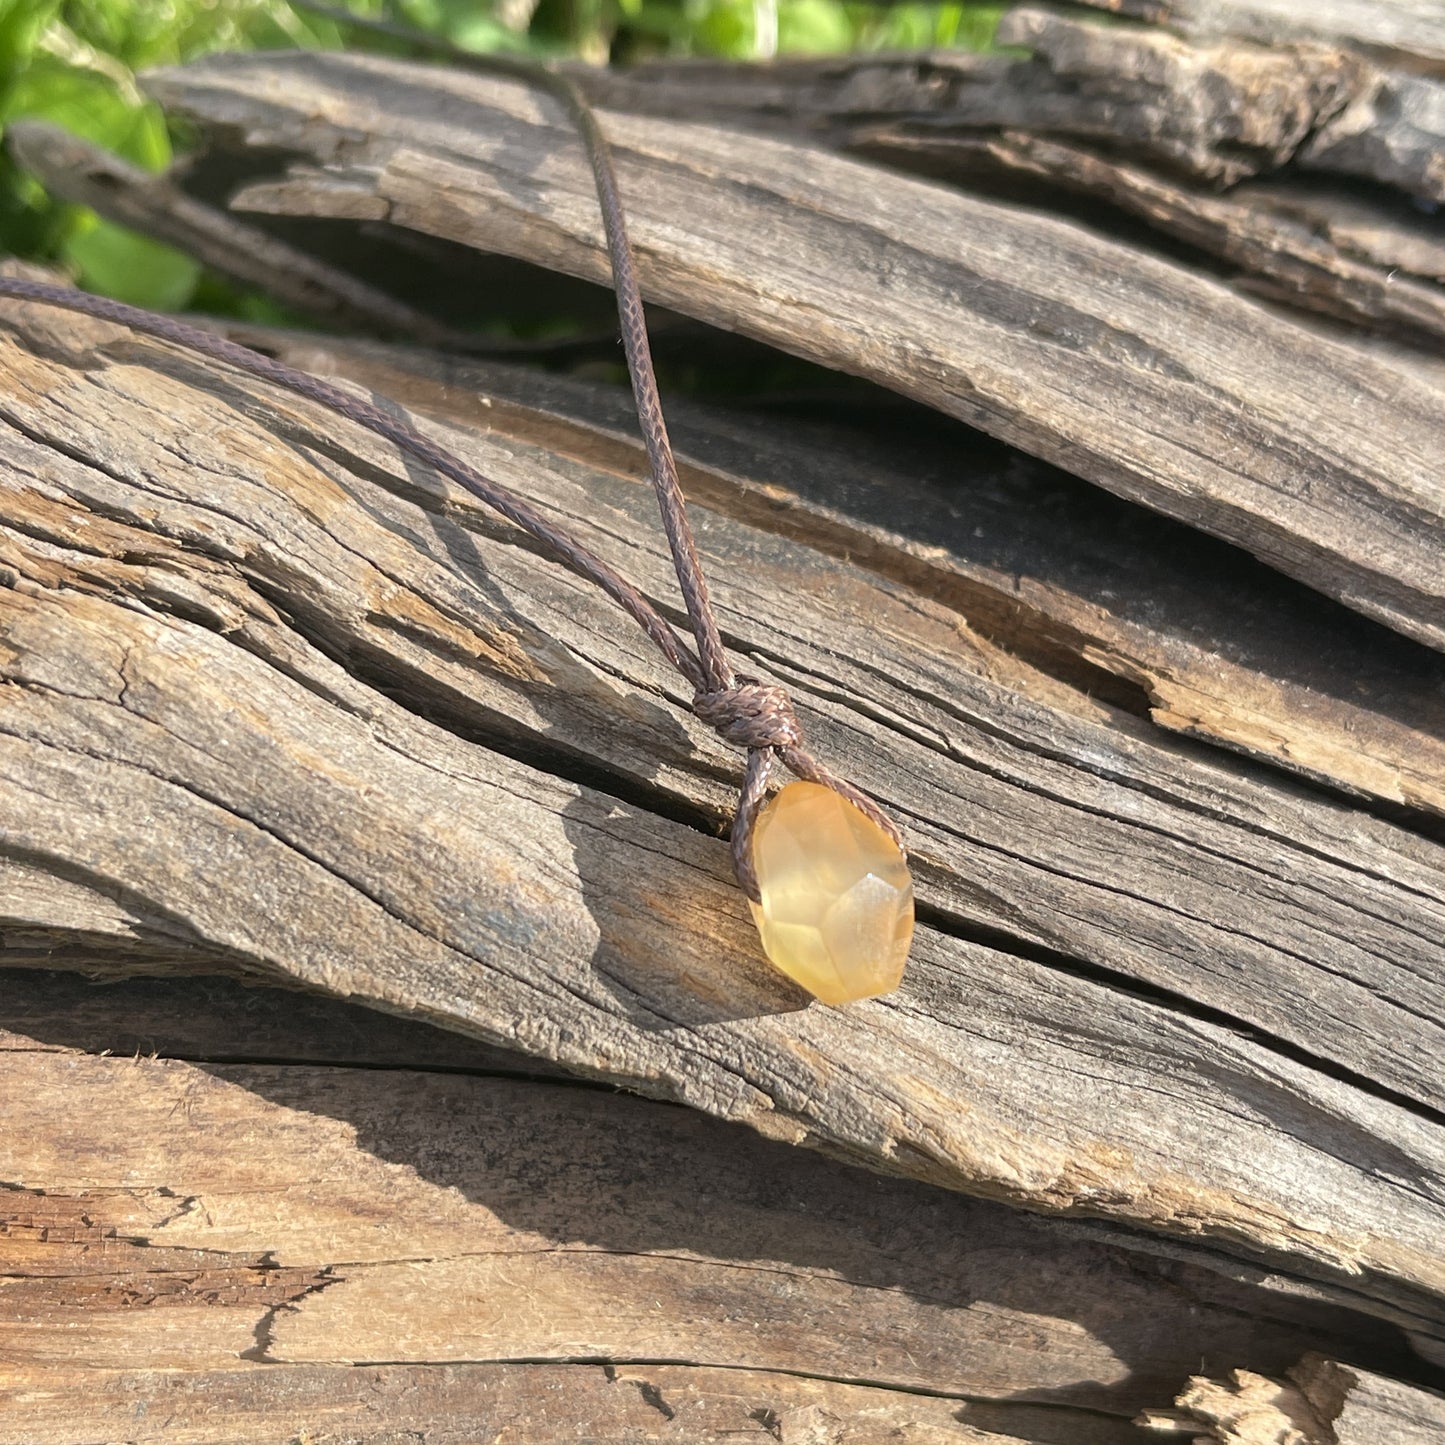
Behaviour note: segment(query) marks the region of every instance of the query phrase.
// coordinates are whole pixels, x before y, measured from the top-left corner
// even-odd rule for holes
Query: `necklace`
[[[593,110],[569,78],[542,65],[463,52],[421,36],[429,49],[536,84],[564,104],[575,122],[593,170],[614,280],[622,337],[650,470],[692,636],[692,647],[623,575],[522,499],[387,412],[270,357],[167,316],[45,282],[0,277],[0,297],[52,305],[117,323],[240,369],[320,403],[395,444],[463,487],[542,544],[552,556],[600,588],[629,614],[694,689],[693,711],[727,741],[748,751],[731,834],[732,862],[771,963],[822,1001],[837,1004],[889,992],[901,981],[913,930],[913,889],[898,829],[873,801],[828,769],[805,746],[801,729],[785,689],[733,671],[723,646],[686,509],[661,405],[631,245],[609,148]],[[768,799],[769,775],[779,761],[796,778]],[[309,5],[355,25],[355,17]]]

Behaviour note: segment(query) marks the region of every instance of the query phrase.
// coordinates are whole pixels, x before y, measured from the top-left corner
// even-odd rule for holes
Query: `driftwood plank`
[[[1094,697],[1141,712],[1163,727],[1239,750],[1347,792],[1445,815],[1445,659],[1364,620],[1239,554],[1010,451],[991,455],[975,435],[920,411],[885,413],[874,422],[832,415],[822,424],[755,411],[742,416],[674,400],[668,418],[690,496],[714,510],[875,570],[962,613],[973,636],[997,646],[975,654],[991,678],[1060,707],[1098,718]],[[647,469],[629,393],[503,364],[470,363],[361,342],[345,344],[267,329],[231,326],[231,335],[310,372],[347,379],[436,418],[515,437],[611,473],[640,478]],[[1071,684],[1048,690],[1041,672]]]
[[[1076,59],[1063,55],[1052,109],[1036,65],[962,53],[796,61],[754,67],[708,63],[656,63],[631,71],[576,70],[575,77],[599,105],[635,112],[805,134],[859,156],[963,184],[1016,188],[1021,181],[1042,182],[1056,201],[1060,187],[1120,210],[1235,267],[1258,294],[1419,341],[1445,333],[1445,242],[1435,221],[1401,197],[1350,194],[1300,176],[1303,139],[1324,145],[1325,116],[1348,110],[1350,145],[1362,128],[1375,146],[1394,153],[1376,117],[1360,120],[1363,95],[1379,100],[1378,85],[1363,81],[1343,100],[1322,80],[1343,87],[1336,56],[1240,53],[1236,47],[1164,65],[1147,47],[1180,46],[1170,37],[1146,33],[1144,55],[1132,55],[1117,29],[1089,33],[1091,62],[1101,72],[1097,95],[1081,80]],[[6,127],[7,152],[52,192],[187,252],[246,285],[258,287],[300,313],[454,350],[477,350],[477,339],[187,194],[173,178],[153,175],[47,122],[21,120]],[[1226,195],[1180,176],[1181,168],[1210,183],[1285,166],[1288,179],[1233,186]],[[1073,35],[1078,23],[1021,10],[1009,36],[1030,37],[1025,20]],[[1445,145],[1444,129],[1424,142],[1432,156]],[[205,188],[205,177],[186,167],[183,180]],[[1039,60],[1055,60],[1052,48],[1040,47]],[[1108,149],[1090,149],[1079,140],[1102,141]]]
[[[1445,230],[1424,210],[1387,216],[1361,198],[1337,187],[1294,180],[1288,186],[1249,182],[1236,189],[1241,199],[1258,200],[1272,212],[1294,218],[1337,247],[1341,254],[1394,270],[1401,277],[1417,276],[1445,283]]]
[[[1024,5],[1012,10],[999,24],[998,43],[1030,49],[1034,75],[1042,71],[1067,96],[1060,124],[1047,117],[1022,123],[1037,132],[1112,143],[1117,136],[1130,150],[1167,169],[1224,184],[1283,165],[1374,84],[1377,73],[1357,57],[1331,47],[1287,45],[1266,49],[1234,43],[1195,46],[1163,31],[1091,24],[1043,7]],[[1116,107],[1124,111],[1117,126],[1109,118]]]
[[[1437,161],[1445,129],[1439,81],[1374,65],[1350,47],[1284,40],[1268,48],[1227,36],[1190,41],[1164,31],[1103,24],[1041,6],[1023,5],[1005,15],[997,32],[1000,44],[1030,51],[1028,59],[945,51],[825,58],[787,58],[754,66],[704,61],[659,61],[620,71],[574,66],[572,72],[596,104],[609,109],[805,133],[841,146],[853,143],[859,129],[890,121],[917,136],[961,138],[1005,131],[1092,144],[1177,177],[1222,184],[1292,166],[1356,175],[1419,197],[1438,197],[1444,180]]]
[[[1440,145],[1445,126],[1445,80],[1385,72],[1364,99],[1347,108],[1333,124],[1322,129],[1301,153],[1301,165],[1307,169],[1391,184],[1424,201],[1445,202],[1445,158]]]
[[[1313,778],[1392,803],[1445,813],[1445,663],[1370,626],[1352,627],[1313,593],[1267,577],[1238,554],[1106,499],[1060,474],[1005,452],[993,474],[971,478],[965,508],[940,483],[955,470],[957,440],[916,412],[884,441],[855,426],[842,442],[837,417],[799,443],[799,424],[750,415],[745,426],[690,414],[677,408],[693,494],[737,516],[780,530],[784,490],[792,492],[790,530],[810,543],[870,564],[966,612],[971,627],[1043,667],[1078,679],[1107,670],[1125,686],[1113,701],[1142,686],[1154,722],[1250,752]],[[1162,177],[1071,146],[1018,135],[971,143],[920,142],[932,154],[968,155],[1106,195],[1166,226],[1345,313],[1445,331],[1445,292],[1386,277],[1385,266],[1445,277],[1445,248],[1427,228],[1382,225],[1377,212],[1318,190],[1254,185],[1247,203],[1189,193]],[[505,430],[594,464],[635,474],[641,464],[629,403],[528,370],[473,368],[355,345],[341,355],[310,338],[236,327],[234,333],[313,370],[347,374],[421,409],[467,423],[480,417],[466,396],[486,392],[490,426],[503,425],[497,408],[529,397],[532,404],[507,415]],[[23,122],[8,129],[8,143],[33,172],[111,215],[225,266],[213,237],[238,223],[54,127]],[[263,249],[247,246],[248,276]],[[274,294],[294,305],[304,298],[282,288]],[[1007,659],[991,660],[1001,681]]]
[[[887,384],[1098,483],[1231,541],[1311,585],[1431,645],[1445,645],[1445,589],[1439,565],[1445,514],[1433,460],[1445,414],[1445,397],[1396,371],[1320,341],[1303,351],[1290,324],[1198,276],[1049,217],[952,193],[795,145],[667,122],[609,117],[649,295],[678,310]],[[250,189],[245,204],[293,212],[383,216],[395,224],[599,279],[607,274],[589,178],[561,115],[523,86],[355,56],[222,57],[152,78],[152,91],[180,113],[333,168]]]
[[[1242,1360],[1278,1374],[1305,1349],[1333,1350],[1378,1368],[1410,1366],[1391,1330],[1348,1311],[1233,1282],[1082,1229],[907,1181],[881,1179],[694,1114],[607,1092],[401,1065],[408,1051],[428,1052],[428,1030],[396,1022],[386,1069],[78,1056],[55,1044],[57,992],[43,976],[16,974],[0,1007],[0,1080],[11,1103],[0,1153],[0,1335],[8,1367],[0,1392],[0,1441],[269,1439],[287,1419],[331,1440],[364,1423],[366,1441],[411,1427],[427,1441],[486,1424],[485,1438],[638,1438],[713,1439],[794,1418],[798,1439],[811,1410],[834,1421],[822,1439],[996,1440],[1123,1445],[1133,1411],[1176,1392],[1189,1372]],[[92,1043],[130,1038],[171,1005],[171,1043],[210,1047],[239,990],[198,1005],[193,985],[132,983],[102,990],[88,1030]],[[297,1034],[287,1001],[261,990],[233,1027],[232,1048],[272,1047],[278,1030]],[[319,1036],[306,1048],[326,1055],[346,1006],[306,1001]]]
[[[1270,56],[1294,47],[1303,57],[1317,41],[1334,47],[1334,68],[1346,80],[1340,93],[1348,102],[1322,115],[1296,156],[1301,167],[1379,182],[1425,200],[1445,201],[1445,16],[1436,0],[1387,0],[1380,4],[1346,0],[1304,7],[1289,0],[1144,0],[1137,7],[1124,0],[1127,14],[1166,25],[1212,51],[1256,56],[1255,65],[1268,66]],[[1066,49],[1106,56],[1110,45],[1105,31],[1047,15],[1037,25],[1007,17],[1000,33],[1021,39],[1031,29],[1063,36]],[[1359,56],[1370,56],[1380,64],[1360,67]],[[1092,32],[1095,38],[1076,37],[1076,32]],[[1122,8],[1111,0],[1103,8]]]
[[[1445,91],[1437,82],[1383,71],[1351,51],[1313,43],[1278,42],[1269,49],[1228,37],[1190,42],[1165,32],[1093,23],[1037,6],[1020,6],[1003,18],[999,42],[1031,51],[1029,59],[947,52],[791,60],[751,66],[664,61],[621,71],[578,67],[574,75],[597,104],[611,109],[799,135],[895,166],[994,189],[1030,178],[1047,183],[1031,200],[1057,207],[1057,184],[1117,207],[1270,283],[1272,293],[1294,304],[1377,325],[1393,323],[1438,336],[1445,295],[1437,285],[1409,281],[1402,272],[1438,280],[1438,226],[1411,206],[1410,197],[1440,199],[1445,148]],[[1287,199],[1262,190],[1223,198],[1215,189],[1252,176],[1301,175],[1312,171],[1339,171],[1381,183],[1371,196],[1330,197],[1354,213],[1354,238],[1400,236],[1388,259],[1334,237],[1328,220],[1304,230]]]
[[[1445,1335],[1440,1221],[1445,1132],[1429,1110],[1378,1097],[1378,1082],[1437,1098],[1442,849],[1399,828],[1153,741],[1134,720],[1050,705],[1060,681],[1005,689],[975,670],[956,614],[894,582],[716,513],[699,512],[705,558],[735,655],[792,683],[817,745],[908,822],[926,923],[904,994],[850,1010],[814,1009],[763,965],[716,836],[737,778],[737,760],[697,729],[661,667],[599,598],[373,440],[303,405],[107,327],[14,307],[4,342],[6,559],[3,749],[8,960],[136,971],[153,945],[165,967],[226,968],[352,995],[885,1168],[1045,1210],[1097,1216],[1268,1262],[1280,1275],[1433,1336]],[[670,592],[645,489],[516,441],[441,428],[463,452],[593,538],[658,599]]]

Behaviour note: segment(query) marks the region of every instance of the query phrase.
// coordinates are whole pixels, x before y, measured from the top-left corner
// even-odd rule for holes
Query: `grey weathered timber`
[[[560,1085],[399,1070],[189,1064],[0,1050],[0,1073],[18,1101],[0,1155],[5,1176],[1,1337],[11,1409],[0,1408],[0,1441],[34,1445],[48,1414],[64,1419],[72,1439],[120,1438],[117,1401],[103,1394],[80,1413],[73,1395],[92,1371],[121,1371],[133,1391],[149,1372],[175,1371],[192,1392],[215,1393],[224,1368],[252,1375],[239,1399],[261,1415],[294,1409],[284,1378],[298,1367],[315,1369],[348,1399],[366,1367],[461,1366],[452,1404],[507,1409],[514,1430],[540,1442],[606,1380],[602,1359],[648,1386],[647,1366],[671,1362],[660,1397],[685,1413],[670,1438],[702,1425],[708,1441],[747,1424],[748,1408],[806,1408],[818,1380],[854,1415],[881,1410],[888,1423],[958,1424],[973,1399],[1004,1429],[1011,1414],[1025,1435],[1037,1401],[1053,1401],[1081,1439],[1123,1445],[1128,1414],[1191,1368],[1190,1349],[1151,1327],[1151,1315],[1188,1318],[1212,1357],[1284,1361],[1301,1339],[1346,1344],[1351,1317],[1267,1298],[1258,1319],[1241,1308],[1261,1294],[1200,1273],[1196,1287],[1171,1284],[1172,1264],[1079,1242],[1067,1227],[903,1181],[884,1181],[679,1109]],[[517,1360],[546,1366],[560,1397],[548,1411],[496,1367]],[[423,1398],[370,1425],[400,1429],[447,1400]],[[747,1369],[749,1404],[732,1403],[712,1370]],[[19,1400],[48,1380],[60,1399],[38,1419]],[[611,1404],[625,1423],[639,1401],[625,1388]],[[77,1359],[77,1322],[89,1336]]]
[[[975,432],[911,408],[860,422],[837,415],[820,424],[755,410],[740,415],[683,401],[669,404],[669,425],[689,494],[712,510],[860,564],[962,613],[971,632],[993,644],[989,675],[1041,695],[1042,673],[1066,681],[1047,696],[1051,704],[1095,718],[1094,696],[1142,713],[1164,728],[1239,750],[1344,792],[1445,816],[1445,658],[1351,613],[1238,553],[1009,451],[989,452]],[[480,424],[606,471],[641,477],[647,467],[628,393],[504,363],[467,361],[406,349],[232,324],[231,336],[312,373],[345,378],[431,416],[465,426]]]
[[[1335,122],[1321,130],[1299,154],[1303,168],[1391,184],[1427,202],[1445,202],[1445,158],[1440,141],[1445,133],[1445,79],[1384,72],[1364,97],[1346,109]]]
[[[1227,183],[1286,164],[1302,145],[1372,87],[1377,72],[1367,63],[1334,49],[1310,46],[1263,51],[1241,45],[1196,46],[1162,31],[1104,26],[1027,5],[1008,14],[999,30],[1000,43],[1032,51],[1030,58],[949,50],[821,58],[795,57],[751,65],[705,61],[657,61],[629,69],[571,68],[596,105],[616,110],[812,134],[846,146],[855,128],[889,119],[927,135],[974,135],[1005,130],[1107,144],[1112,150],[1210,183]]]
[[[904,113],[893,119],[852,120],[830,112],[829,128],[813,132],[856,155],[966,184],[1041,181],[1119,209],[1238,268],[1248,287],[1293,305],[1327,313],[1378,331],[1404,331],[1411,342],[1445,336],[1445,240],[1436,221],[1404,203],[1351,195],[1299,176],[1238,184],[1224,195],[1085,147],[1012,126],[1005,130],[977,126],[964,116],[946,125]],[[106,150],[49,122],[20,120],[6,127],[7,152],[53,193],[186,252],[243,284],[257,287],[293,309],[352,331],[364,330],[459,351],[523,352],[538,343],[480,341],[304,252],[189,196],[175,179],[143,171]],[[711,76],[723,94],[750,77],[753,92],[759,72],[733,66],[695,75],[683,67],[649,67],[634,73],[586,71],[585,89],[626,110],[694,116],[711,108],[698,100]],[[758,123],[784,129],[808,116],[807,103],[785,109],[786,81],[780,75],[763,94],[750,95]],[[718,113],[735,124],[741,117],[736,94]],[[873,63],[896,71],[907,62],[895,59]],[[931,87],[919,76],[920,104]]]
[[[170,1058],[199,1063],[269,1063],[385,1070],[393,1068],[514,1078],[578,1079],[548,1060],[490,1046],[477,1039],[315,992],[264,987],[214,973],[181,978],[170,974],[96,980],[74,970],[10,968],[5,972],[0,997],[0,1050],[44,1050]]]
[[[912,1445],[1075,1445],[1138,1445],[1138,1432],[1090,1413],[1035,1407],[993,1407],[863,1385],[793,1377],[769,1371],[656,1363],[449,1363],[440,1364],[223,1366],[209,1369],[7,1369],[0,1404],[13,1392],[18,1433],[0,1432],[2,1445],[75,1445],[77,1427],[91,1430],[90,1439],[123,1440],[129,1445],[366,1445],[631,1445],[666,1441],[673,1445],[875,1445],[880,1438]],[[1011,1426],[1027,1430],[1030,1413],[1038,1423],[1038,1434],[1003,1433]],[[990,1429],[963,1422],[959,1415],[982,1418]]]
[[[569,73],[598,106],[794,134],[895,166],[974,186],[1042,182],[1095,200],[1093,220],[1106,222],[1113,206],[1236,267],[1256,289],[1292,304],[1372,326],[1438,338],[1445,308],[1439,226],[1399,194],[1346,195],[1318,183],[1301,196],[1310,169],[1339,169],[1422,195],[1431,195],[1433,167],[1445,148],[1445,113],[1413,77],[1390,77],[1342,52],[1309,45],[1264,50],[1237,42],[1194,46],[1163,32],[1101,26],[1024,6],[1008,15],[1000,37],[1034,50],[1030,60],[949,51],[823,59],[795,59],[754,66],[695,61],[650,63],[628,71],[576,66]],[[51,190],[195,255],[305,313],[372,321],[384,331],[464,349],[476,342],[351,281],[344,274],[189,196],[172,178],[153,176],[48,123],[19,121],[6,130],[9,153]],[[1217,195],[1216,184],[1260,174],[1281,182]],[[182,167],[182,182],[206,184],[205,173]]]
[[[998,32],[999,44],[1028,48],[1032,77],[1044,76],[1065,95],[1060,117],[1019,118],[1028,130],[1114,144],[1117,138],[1155,163],[1199,179],[1230,183],[1254,172],[1278,168],[1372,86],[1377,72],[1357,57],[1328,46],[1284,46],[1266,49],[1230,42],[1214,45],[1194,45],[1163,31],[1099,25],[1040,6],[1022,4],[1003,17]]]
[[[1306,1358],[1290,1371],[1291,1378],[1309,1400],[1328,1431],[1334,1445],[1372,1445],[1376,1441],[1390,1440],[1391,1445],[1430,1445],[1445,1438],[1445,1393],[1416,1388],[1373,1372],[1315,1355]]]
[[[1328,71],[1331,53],[1345,103],[1320,116],[1297,156],[1302,167],[1373,180],[1435,203],[1445,198],[1445,7],[1437,0],[1330,0],[1320,5],[1300,5],[1291,0],[1178,0],[1135,7],[1125,2],[1126,13],[1169,26],[1209,53],[1237,54],[1248,68],[1251,49],[1258,68],[1293,47],[1303,56],[1313,52]],[[999,32],[1026,43],[1029,30],[1064,36],[1067,47],[1096,58],[1109,52],[1108,32],[1045,13],[1037,25],[1008,16]],[[1360,66],[1363,55],[1378,63]],[[1122,8],[1111,0],[1103,8]]]
[[[115,971],[222,969],[348,995],[896,1173],[1047,1212],[1093,1217],[1223,1270],[1265,1265],[1277,1281],[1406,1325],[1426,1341],[1445,1337],[1445,1273],[1440,1227],[1445,1131],[1437,1117],[1443,850],[1422,838],[1225,761],[1194,757],[1099,704],[1059,703],[1061,681],[1007,661],[1007,687],[988,676],[997,654],[950,610],[900,583],[704,508],[697,519],[724,631],[740,663],[791,684],[816,748],[901,817],[912,846],[924,921],[904,991],[851,1009],[815,1008],[763,963],[716,830],[729,811],[739,760],[694,724],[673,679],[607,603],[394,451],[315,408],[111,328],[34,307],[7,307],[3,337],[4,677],[0,738],[8,961]],[[672,589],[647,490],[509,436],[422,422],[592,540],[662,602]]]
[[[999,43],[1030,51],[1028,58],[944,50],[826,58],[794,57],[751,65],[705,61],[659,61],[617,71],[575,66],[569,71],[597,105],[613,110],[803,134],[848,147],[866,130],[888,124],[914,139],[964,139],[1007,132],[1093,145],[1195,183],[1225,184],[1295,166],[1362,177],[1414,196],[1439,198],[1445,181],[1438,158],[1445,141],[1445,88],[1436,80],[1380,67],[1349,48],[1301,41],[1267,47],[1229,38],[1193,41],[1159,30],[1105,24],[1027,4],[1006,14],[998,31]]]
[[[1033,52],[1028,60],[954,52],[790,60],[750,66],[712,62],[659,62],[619,71],[576,67],[573,75],[598,105],[625,111],[795,134],[888,164],[971,185],[1038,179],[1122,209],[1260,279],[1290,303],[1373,325],[1405,325],[1438,336],[1444,308],[1437,223],[1411,207],[1410,196],[1438,199],[1445,181],[1445,87],[1418,77],[1387,73],[1347,51],[1308,43],[1263,48],[1233,40],[1194,44],[1165,32],[1101,25],[1026,5],[1005,16],[998,38]],[[1290,187],[1311,171],[1344,172],[1405,193],[1323,197],[1317,180],[1312,217],[1290,205]],[[1284,177],[1281,195],[1262,189],[1224,196],[1216,189],[1252,176]],[[1333,214],[1342,207],[1353,219],[1336,241]]]
[[[1412,1369],[1397,1336],[1362,1316],[1150,1254],[1128,1240],[907,1181],[880,1178],[697,1115],[613,1093],[513,1077],[532,1061],[336,1002],[198,980],[138,980],[99,989],[56,974],[13,972],[0,993],[0,1082],[15,1101],[0,1149],[0,1278],[4,1280],[0,1441],[10,1445],[111,1438],[140,1441],[348,1439],[507,1440],[767,1438],[765,1415],[801,1428],[810,1408],[839,1418],[822,1445],[892,1438],[1006,1444],[1127,1445],[1133,1412],[1174,1395],[1190,1372],[1236,1359],[1279,1374],[1307,1349],[1340,1352],[1381,1369]]]
[[[1445,163],[1440,148],[1445,136],[1445,81],[1369,65],[1347,46],[1241,44],[1236,33],[1192,45],[1165,33],[1097,26],[1027,4],[1007,14],[999,26],[1000,43],[1028,46],[1061,82],[1073,81],[1100,112],[1112,94],[1142,113],[1123,133],[1153,134],[1156,157],[1205,176],[1214,153],[1217,176],[1230,181],[1261,166],[1274,167],[1293,157],[1304,167],[1369,179],[1424,199],[1445,200]],[[1239,162],[1226,158],[1234,136],[1243,149]],[[1097,134],[1108,142],[1107,124],[1098,124]],[[1291,65],[1298,75],[1284,78]]]
[[[1251,182],[1223,194],[1204,193],[1164,175],[1075,145],[1017,132],[979,139],[932,135],[895,126],[855,132],[851,149],[887,162],[923,164],[959,181],[1000,176],[1035,180],[1111,204],[1165,233],[1239,268],[1244,287],[1288,304],[1332,315],[1358,325],[1403,333],[1414,342],[1434,349],[1445,336],[1445,290],[1434,276],[1445,263],[1445,246],[1436,222],[1324,192],[1322,187],[1300,191],[1291,183]]]
[[[1445,582],[1439,564],[1445,508],[1436,462],[1445,396],[1401,373],[1324,342],[1302,352],[1297,331],[1276,315],[1181,267],[1153,259],[1062,220],[961,195],[796,145],[661,121],[608,116],[639,251],[644,291],[675,309],[893,387],[1108,488],[1235,543],[1284,571],[1421,641],[1445,645]],[[287,178],[249,188],[241,203],[282,212],[377,219],[601,280],[607,273],[590,181],[561,114],[525,86],[356,56],[220,57],[152,79],[153,92],[176,110],[228,134],[307,157]]]
[[[575,75],[597,104],[618,110],[796,133],[891,164],[969,183],[1036,176],[1118,207],[1265,280],[1291,303],[1377,324],[1404,323],[1438,335],[1445,292],[1401,278],[1412,265],[1333,245],[1327,225],[1315,231],[1289,224],[1267,192],[1222,199],[1214,190],[1252,176],[1344,173],[1404,192],[1353,197],[1347,205],[1371,232],[1439,233],[1433,219],[1411,210],[1408,196],[1437,200],[1445,196],[1445,84],[1380,68],[1347,49],[1310,42],[1283,42],[1267,48],[1226,36],[1190,41],[1164,31],[1092,23],[1039,6],[1020,6],[1003,18],[999,42],[1031,50],[1029,60],[955,52],[792,60],[752,66],[663,61],[623,71],[576,68]],[[1424,261],[1420,275],[1438,280],[1438,262]]]
[[[1434,1445],[1445,1437],[1445,1394],[1415,1386],[1311,1353],[1279,1379],[1238,1367],[1224,1380],[1197,1376],[1178,1397],[1176,1410],[1147,1410],[1138,1422],[1176,1440],[1180,1432],[1223,1445],[1386,1445]]]
[[[875,1445],[880,1439],[928,1445],[1139,1445],[1137,1431],[1087,1412],[1015,1405],[1001,1407],[757,1370],[680,1365],[671,1362],[612,1365],[600,1362],[403,1365],[231,1365],[210,1369],[7,1369],[0,1400],[13,1391],[20,1431],[0,1436],[5,1445],[74,1445],[76,1426],[105,1433],[88,1437],[142,1445],[388,1445],[638,1445],[777,1445]]]
[[[1287,184],[1251,181],[1236,188],[1237,198],[1252,203],[1257,199],[1277,215],[1294,218],[1334,245],[1342,255],[1369,262],[1393,272],[1397,278],[1414,276],[1445,283],[1445,230],[1425,209],[1386,215],[1358,195],[1316,180],[1312,182],[1294,178]]]
[[[1294,0],[1080,0],[1081,4],[1157,23],[1164,23],[1181,32],[1208,38],[1230,36],[1267,44],[1303,39],[1345,43],[1409,67],[1445,73],[1445,9],[1440,0],[1323,0],[1303,5]]]

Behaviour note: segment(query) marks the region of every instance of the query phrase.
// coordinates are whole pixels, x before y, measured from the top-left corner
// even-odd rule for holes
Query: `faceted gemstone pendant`
[[[761,809],[755,824],[752,855],[762,901],[750,905],[769,960],[824,1003],[837,1004],[890,992],[901,982],[915,921],[911,877],[900,847],[875,823],[831,788],[796,780],[783,788]]]

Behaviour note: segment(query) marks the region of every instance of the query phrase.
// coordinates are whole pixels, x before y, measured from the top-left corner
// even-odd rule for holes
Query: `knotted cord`
[[[775,758],[798,777],[829,787],[853,803],[902,846],[898,828],[869,798],[825,767],[807,749],[788,694],[782,687],[734,674],[723,647],[682,494],[656,382],[636,268],[609,147],[593,110],[572,80],[546,66],[499,56],[478,55],[399,27],[369,21],[305,0],[305,8],[342,22],[400,37],[470,68],[498,72],[541,87],[565,105],[581,136],[594,175],[617,299],[621,332],[650,470],[696,651],[636,588],[605,561],[518,496],[394,416],[328,383],[257,351],[170,317],[59,285],[0,276],[0,297],[56,306],[121,325],[219,361],[315,401],[393,443],[458,484],[536,540],[559,561],[599,587],[632,617],[694,689],[693,712],[728,742],[748,750],[747,764],[731,835],[734,871],[748,898],[760,899],[750,840]]]

